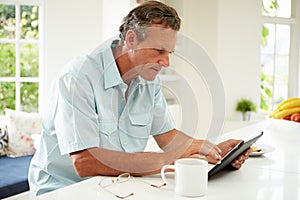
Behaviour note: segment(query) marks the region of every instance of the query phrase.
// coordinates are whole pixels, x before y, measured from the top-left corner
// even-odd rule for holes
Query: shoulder
[[[95,59],[94,59],[88,55],[81,55],[73,59],[68,63],[65,66],[62,71],[61,75],[68,74],[72,74],[75,76],[79,76],[88,74],[92,72],[99,71],[101,71],[101,63],[96,62]]]
[[[59,82],[60,81],[70,80],[74,80],[82,82],[82,81],[86,82],[86,81],[91,83],[92,84],[97,84],[103,73],[103,67],[102,63],[98,60],[96,60],[95,56],[92,56],[88,54],[84,54],[76,57],[69,61],[63,68],[57,78]]]

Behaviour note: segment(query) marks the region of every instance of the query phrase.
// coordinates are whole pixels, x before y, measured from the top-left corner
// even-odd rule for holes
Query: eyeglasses
[[[120,174],[117,178],[103,178],[98,184],[98,189],[100,189],[100,188],[111,194],[120,199],[125,199],[129,197],[134,195],[134,193],[130,193],[126,195],[120,195],[116,194],[113,192],[107,189],[108,187],[113,185],[114,184],[123,183],[128,181],[137,180],[143,183],[151,186],[156,188],[160,188],[165,186],[168,184],[164,183],[160,185],[151,184],[146,181],[143,180],[139,178],[140,179],[134,179],[133,176],[130,175],[130,173],[122,173],[124,174]]]

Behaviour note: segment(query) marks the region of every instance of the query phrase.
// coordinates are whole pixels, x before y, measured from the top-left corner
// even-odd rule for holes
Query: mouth
[[[152,67],[152,69],[158,72],[160,72],[162,68],[161,66],[157,67]]]

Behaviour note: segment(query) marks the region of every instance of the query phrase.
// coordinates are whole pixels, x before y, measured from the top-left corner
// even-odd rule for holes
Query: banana
[[[273,118],[274,116],[275,115],[281,110],[277,109],[276,109],[268,115],[270,116],[268,117]]]
[[[279,109],[286,104],[287,104],[294,101],[299,100],[300,100],[300,98],[296,97],[292,97],[290,98],[289,98],[280,102],[277,107],[277,109]]]
[[[269,114],[270,119],[271,118],[281,119],[286,116],[287,116],[296,112],[300,112],[300,98],[298,97],[293,97],[289,98],[280,102],[275,110]]]
[[[300,98],[298,99],[296,99],[292,101],[290,101],[281,105],[279,108],[279,105],[277,109],[282,110],[283,110],[295,107],[300,107]]]
[[[300,112],[300,107],[291,107],[293,108],[283,109],[285,110],[280,110],[272,115],[272,118],[279,119],[281,119],[286,116],[290,115],[294,113]]]

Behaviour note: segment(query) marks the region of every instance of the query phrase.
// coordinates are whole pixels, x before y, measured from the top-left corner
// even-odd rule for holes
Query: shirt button
[[[128,143],[126,142],[122,143],[125,145],[123,146],[127,146]]]

